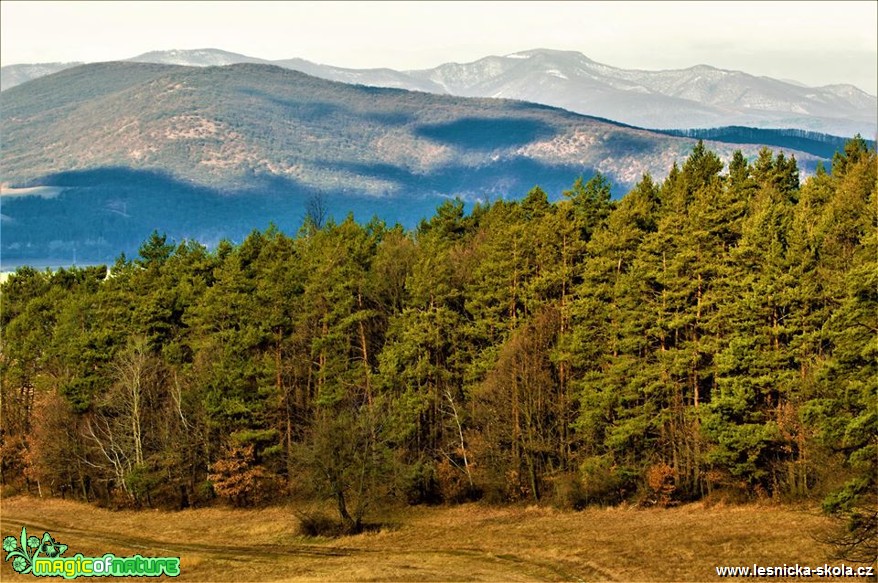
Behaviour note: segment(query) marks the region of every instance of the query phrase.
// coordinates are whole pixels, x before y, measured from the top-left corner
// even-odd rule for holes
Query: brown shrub
[[[675,503],[673,500],[673,496],[676,490],[676,475],[673,469],[667,463],[658,463],[651,466],[647,469],[646,476],[647,487],[649,488],[650,495],[647,503],[651,505],[657,505],[661,507],[667,507]]]
[[[255,463],[254,446],[251,444],[243,447],[238,445],[227,447],[222,458],[211,465],[211,471],[208,476],[217,495],[237,506],[256,504],[264,500],[269,492],[272,480],[263,466]]]

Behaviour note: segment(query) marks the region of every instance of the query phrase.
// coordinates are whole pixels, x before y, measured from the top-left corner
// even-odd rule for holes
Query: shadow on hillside
[[[337,101],[343,97],[336,94],[332,97],[333,101],[317,101],[304,97],[298,98],[264,90],[246,87],[237,89],[238,93],[268,103],[284,112],[292,114],[291,118],[303,121],[323,121],[337,119],[346,123],[356,120],[365,123],[375,123],[384,125],[401,126],[411,122],[416,118],[412,114],[395,111],[366,111],[349,107]],[[355,90],[368,92],[371,88],[357,86]],[[260,110],[260,106],[256,106],[254,110]]]
[[[520,147],[539,140],[549,139],[557,134],[557,130],[547,123],[532,119],[474,118],[465,118],[449,122],[424,125],[415,128],[414,134],[453,147],[471,151],[492,151]]]
[[[456,164],[448,164],[437,167],[429,173],[417,173],[405,168],[384,164],[367,164],[356,162],[339,163],[326,161],[319,164],[324,167],[344,170],[358,175],[393,183],[395,192],[405,197],[421,197],[427,195],[458,195],[468,200],[521,199],[535,186],[539,186],[548,193],[550,200],[559,200],[563,191],[570,188],[576,178],[581,177],[587,180],[596,174],[593,168],[571,165],[546,164],[530,158],[517,156],[497,160],[477,166],[467,166]],[[612,183],[613,194],[618,197],[624,194],[628,185]]]

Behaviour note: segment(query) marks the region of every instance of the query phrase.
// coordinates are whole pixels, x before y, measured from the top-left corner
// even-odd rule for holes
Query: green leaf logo
[[[33,560],[40,554],[39,545],[39,540],[35,537],[28,537],[27,532],[25,527],[23,527],[19,541],[11,536],[5,537],[2,544],[3,550],[7,552],[6,561],[12,560],[12,567],[17,573],[25,574],[31,571]],[[28,552],[28,548],[34,548],[33,555]]]
[[[67,550],[68,546],[59,543],[52,538],[48,532],[44,533],[39,549],[42,553],[48,557],[53,558],[59,557],[64,552]]]
[[[26,527],[22,527],[20,539],[10,536],[3,538],[2,547],[7,553],[5,560],[12,561],[12,567],[17,573],[26,574],[32,571],[34,560],[41,555],[51,558],[58,558],[66,551],[68,547],[55,541],[47,531],[42,538],[27,535]]]

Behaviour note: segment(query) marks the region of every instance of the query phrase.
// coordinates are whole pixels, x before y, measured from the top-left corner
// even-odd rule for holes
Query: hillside
[[[418,191],[482,193],[492,190],[489,185],[454,181],[461,170],[480,171],[495,167],[507,176],[511,162],[565,168],[575,173],[597,167],[621,184],[629,184],[645,171],[663,173],[674,158],[688,151],[690,143],[541,106],[493,100],[468,99],[338,84],[273,66],[244,64],[221,67],[195,68],[128,63],[105,63],[74,68],[7,91],[2,104],[4,143],[3,177],[10,184],[39,182],[55,172],[115,166],[159,170],[192,183],[230,188],[252,186],[253,177],[279,177],[312,187],[380,195],[405,193],[416,181]]]
[[[774,148],[799,150],[826,159],[831,159],[836,153],[844,151],[844,147],[847,140],[826,134],[790,129],[766,129],[731,126],[726,127],[680,130],[664,130],[660,132],[668,135],[707,140],[729,144],[762,144]],[[864,140],[870,148],[875,148],[875,140]]]
[[[430,213],[444,197],[461,196],[468,200],[521,196],[538,183],[555,197],[578,177],[603,172],[621,193],[646,172],[660,178],[692,149],[693,140],[662,135],[539,105],[495,99],[472,99],[335,83],[271,65],[247,64],[204,68],[117,62],[80,66],[4,91],[0,124],[3,135],[3,264],[26,260],[69,262],[79,248],[77,259],[108,261],[158,227],[176,238],[195,237],[210,243],[224,237],[238,238],[273,221],[294,230],[301,222],[307,200],[317,195],[325,197],[337,219],[353,210],[363,220],[375,214],[411,225]],[[54,197],[28,196],[17,187],[55,186]],[[817,159],[801,152],[797,157],[804,168],[813,167]],[[758,147],[745,146],[746,154],[753,157]],[[714,145],[726,157],[732,148]]]
[[[501,56],[489,56],[470,63],[447,63],[430,69],[401,71],[386,68],[350,69],[294,58],[272,61],[215,49],[153,51],[134,57],[130,61],[191,66],[207,66],[246,63],[273,64],[334,81],[472,97],[501,97],[544,104],[641,127],[679,129],[741,126],[805,130],[849,137],[857,133],[871,138],[878,129],[878,102],[875,97],[851,85],[805,86],[794,81],[776,79],[702,65],[676,70],[649,71],[624,69],[596,62],[578,52],[538,49]],[[44,65],[15,65],[2,68],[4,89],[74,64],[48,64]]]

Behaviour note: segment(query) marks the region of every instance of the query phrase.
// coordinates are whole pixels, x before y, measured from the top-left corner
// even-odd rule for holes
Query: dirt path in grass
[[[56,540],[70,540],[75,539],[81,544],[92,543],[96,546],[105,546],[109,548],[122,548],[138,549],[141,555],[144,550],[170,556],[179,556],[190,553],[223,555],[231,560],[249,560],[256,557],[265,558],[274,558],[287,555],[292,556],[306,555],[311,556],[347,556],[357,551],[352,549],[333,547],[323,547],[305,544],[293,545],[269,545],[261,544],[257,547],[210,544],[193,544],[174,542],[139,536],[123,535],[96,529],[65,526],[28,517],[4,514],[3,519],[5,523],[19,523],[27,526],[30,531],[50,532]]]
[[[817,542],[817,535],[829,523],[814,510],[759,506],[711,508],[696,505],[666,510],[602,509],[568,512],[542,507],[489,507],[476,504],[433,508],[402,508],[385,514],[386,529],[338,539],[309,538],[298,535],[294,507],[254,509],[205,508],[175,512],[153,511],[109,511],[78,502],[17,497],[0,500],[0,532],[5,536],[18,534],[23,524],[37,537],[46,531],[69,548],[66,555],[100,556],[109,552],[121,556],[180,556],[182,581],[718,581],[715,566],[728,565],[832,564],[828,549]],[[0,565],[0,580],[18,579],[6,562]]]
[[[448,548],[418,549],[400,545],[373,544],[375,536],[349,537],[341,541],[361,543],[354,545],[330,541],[269,543],[257,541],[250,545],[239,545],[181,541],[120,531],[103,521],[85,522],[72,527],[69,516],[57,521],[30,513],[2,512],[3,534],[7,536],[8,525],[25,525],[33,535],[48,532],[57,540],[70,546],[67,556],[80,551],[86,556],[98,556],[111,551],[118,556],[181,556],[182,573],[178,580],[204,580],[213,581],[318,579],[335,581],[352,579],[412,581],[431,580],[486,580],[531,581],[535,580],[574,581],[613,580],[608,575],[593,567],[584,565],[574,573],[550,561],[529,559],[512,553],[495,553],[477,548],[452,546]],[[88,554],[83,549],[102,549]]]

